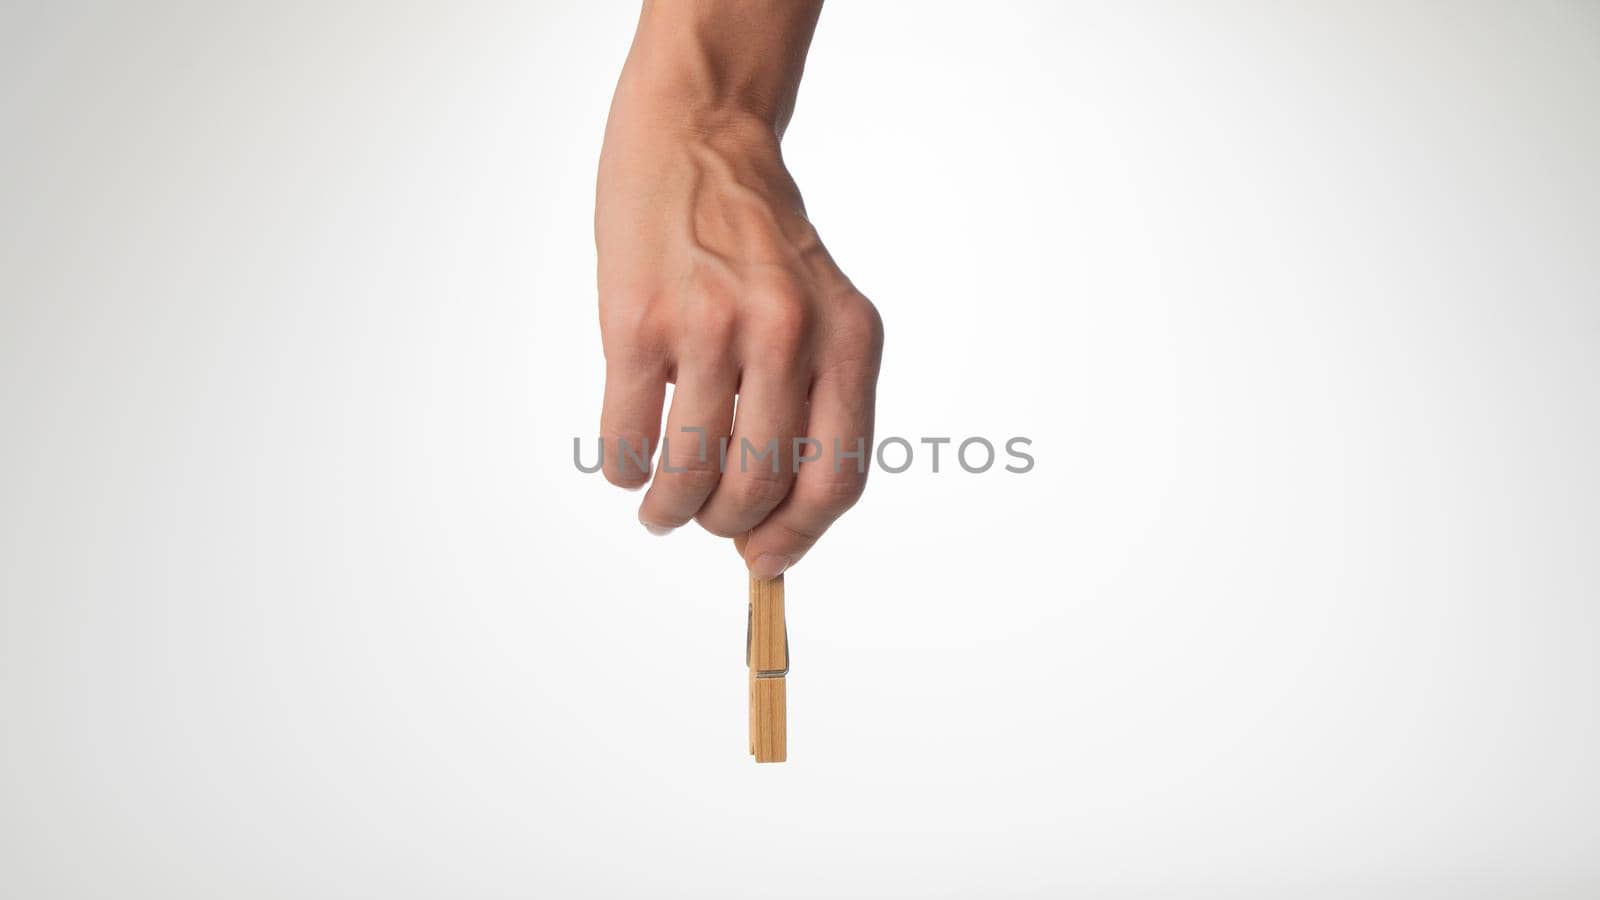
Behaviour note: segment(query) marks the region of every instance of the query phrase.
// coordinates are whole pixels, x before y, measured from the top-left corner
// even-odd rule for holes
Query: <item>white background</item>
[[[1034,472],[876,474],[862,504],[790,575],[790,762],[758,768],[745,756],[744,573],[731,548],[697,531],[653,539],[633,520],[637,499],[571,467],[571,437],[595,434],[601,385],[590,219],[600,128],[636,13],[632,4],[7,3],[0,24],[0,894],[15,898],[1063,896],[1592,897],[1600,892],[1600,555],[1600,7],[1593,3],[1083,5],[835,2],[824,14],[786,151],[825,241],[887,318],[881,433],[1034,438]]]

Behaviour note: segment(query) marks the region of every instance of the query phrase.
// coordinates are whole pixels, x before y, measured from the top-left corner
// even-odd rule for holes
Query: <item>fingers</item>
[[[710,533],[729,538],[750,530],[771,512],[789,491],[794,475],[791,461],[793,440],[804,426],[806,381],[799,368],[779,366],[747,370],[741,382],[736,415],[722,477],[695,519]]]
[[[882,343],[872,343],[870,353],[820,373],[811,393],[807,433],[820,444],[820,459],[809,460],[801,466],[789,495],[736,546],[753,576],[772,579],[793,565],[812,547],[829,526],[858,500],[865,486],[871,453],[879,347]],[[818,447],[811,447],[806,457],[817,456]],[[860,457],[849,456],[859,451]]]
[[[793,566],[862,494],[870,461],[876,385],[883,341],[881,321],[870,303],[853,292],[820,311],[805,296],[769,295],[738,313],[713,303],[695,307],[681,331],[625,331],[617,353],[609,352],[602,426],[605,475],[612,483],[635,489],[649,480],[651,452],[661,433],[661,407],[669,372],[677,383],[656,479],[640,504],[639,519],[656,534],[695,520],[714,535],[733,537],[753,576],[771,578]]]
[[[601,424],[604,476],[613,484],[630,489],[641,487],[649,479],[651,454],[659,436],[666,377],[660,367],[632,360],[612,362],[608,359]]]
[[[690,521],[701,508],[719,481],[720,442],[728,435],[733,419],[737,372],[733,365],[721,361],[688,368],[680,367],[663,442],[663,450],[656,474],[640,506],[639,519],[652,533],[663,534]]]

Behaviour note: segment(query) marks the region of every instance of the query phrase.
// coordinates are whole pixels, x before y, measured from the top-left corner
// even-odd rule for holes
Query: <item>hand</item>
[[[666,447],[638,511],[641,523],[659,535],[694,520],[716,536],[733,537],[753,576],[773,578],[795,563],[862,493],[871,454],[875,388],[883,342],[880,316],[833,262],[806,217],[799,192],[783,164],[774,121],[758,112],[703,108],[630,81],[626,69],[607,128],[598,181],[596,216],[602,338],[607,366],[601,428],[608,481],[632,489],[651,481],[649,472],[619,452],[619,440],[657,447],[666,382],[676,385],[666,424]],[[776,442],[780,465],[775,473],[769,458],[740,460],[745,442],[759,452]],[[820,450],[822,459],[794,465],[794,438],[818,441],[800,449],[808,460]],[[861,459],[835,459],[834,448],[867,451]],[[720,465],[719,438],[727,437],[727,463]]]

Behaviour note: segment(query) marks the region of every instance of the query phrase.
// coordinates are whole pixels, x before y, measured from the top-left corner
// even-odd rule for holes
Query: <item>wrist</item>
[[[780,135],[792,113],[805,57],[821,0],[647,0],[613,103],[613,113],[668,120],[659,124],[680,125],[697,132],[716,132],[761,127],[769,134]]]
[[[781,125],[771,105],[746,98],[707,90],[650,72],[625,69],[617,86],[608,121],[608,132],[619,130],[657,135],[711,136],[720,135],[765,142],[777,140]]]

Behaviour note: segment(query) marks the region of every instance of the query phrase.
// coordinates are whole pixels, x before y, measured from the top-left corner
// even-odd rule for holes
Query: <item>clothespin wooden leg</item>
[[[750,750],[757,762],[783,762],[786,758],[786,703],[785,676],[788,671],[789,659],[784,606],[784,582],[782,575],[770,580],[751,578],[749,583],[750,605],[747,645],[747,663],[749,670],[749,704]]]

